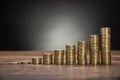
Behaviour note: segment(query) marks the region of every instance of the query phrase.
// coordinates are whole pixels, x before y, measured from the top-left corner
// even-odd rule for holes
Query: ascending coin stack
[[[44,64],[46,65],[53,64],[53,63],[57,65],[61,65],[65,64],[70,65],[76,64],[77,61],[77,64],[82,65],[84,65],[88,63],[89,60],[89,64],[95,65],[100,64],[101,61],[101,64],[105,64],[106,65],[111,64],[111,33],[110,35],[111,31],[111,28],[105,27],[102,28],[100,28],[100,47],[99,44],[99,36],[95,34],[89,36],[89,47],[90,57],[88,61],[87,56],[87,43],[84,41],[78,41],[77,50],[77,55],[76,52],[76,46],[74,45],[66,45],[66,49],[65,51],[63,50],[54,50],[54,54],[50,53],[45,53],[43,54],[43,58],[37,57],[33,57],[32,60],[32,64]],[[98,52],[102,51],[101,52],[101,53]],[[65,53],[67,54],[64,54]]]
[[[78,41],[77,54],[77,63],[81,65],[87,64],[87,54],[86,53],[87,51],[86,46],[87,48],[86,43],[85,41]]]
[[[75,45],[66,45],[66,64],[70,65],[75,64],[76,60],[75,62],[76,58],[75,57],[76,53],[76,49]]]
[[[53,64],[53,54],[49,53],[44,53],[43,56],[43,64],[47,65],[52,64]]]
[[[54,50],[54,64],[59,65],[65,64],[64,63],[64,50]]]
[[[89,42],[90,56],[90,64],[96,65],[99,64],[99,36],[97,35],[90,35],[90,40],[89,41],[91,42]]]
[[[111,33],[110,35],[111,31],[111,28],[105,27],[100,29],[101,43],[101,63],[104,64],[111,64]]]

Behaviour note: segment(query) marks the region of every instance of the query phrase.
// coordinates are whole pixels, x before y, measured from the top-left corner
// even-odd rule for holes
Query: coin
[[[83,65],[87,64],[87,56],[86,51],[87,53],[87,43],[84,41],[80,40],[78,41],[77,52],[77,63],[81,65]]]
[[[100,28],[101,35],[102,34],[110,34],[111,32],[111,28],[109,27],[104,27]]]
[[[111,28],[107,27],[104,27],[100,29],[101,34],[100,32],[101,40],[101,64],[107,64],[105,65],[110,64],[111,64]]]
[[[43,64],[47,65],[52,64],[53,64],[53,54],[49,53],[44,53],[43,56]]]
[[[99,64],[99,36],[96,34],[92,34],[92,36],[91,34],[89,38],[90,38],[89,46],[90,48],[89,47],[90,57],[90,62],[89,60],[90,64],[95,65]]]
[[[55,50],[54,53],[54,64],[59,65],[65,64],[64,63],[64,50]]]
[[[35,65],[42,64],[42,58],[38,57],[33,57],[32,60],[32,64],[37,64]]]

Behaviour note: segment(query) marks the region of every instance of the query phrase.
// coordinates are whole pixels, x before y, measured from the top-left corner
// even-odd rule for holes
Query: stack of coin
[[[74,45],[66,45],[66,64],[71,65],[75,64],[75,59],[76,61],[75,57],[76,51],[76,46]]]
[[[78,41],[77,52],[77,63],[81,65],[83,65],[87,64],[87,56],[86,52],[87,52],[86,48],[87,46],[86,47],[86,42],[84,41]]]
[[[53,64],[53,54],[49,53],[44,53],[43,56],[43,64],[47,65],[52,64]]]
[[[101,43],[101,63],[106,65],[111,64],[111,28],[107,27],[104,27],[100,29]]]
[[[54,64],[60,65],[64,64],[64,50],[54,50]]]
[[[42,58],[38,57],[33,57],[32,60],[32,64],[39,65],[37,64],[42,64]]]
[[[99,58],[100,60],[99,55],[99,36],[94,34],[95,35],[90,35],[90,41],[89,45],[90,53],[90,64],[96,65],[99,64]]]

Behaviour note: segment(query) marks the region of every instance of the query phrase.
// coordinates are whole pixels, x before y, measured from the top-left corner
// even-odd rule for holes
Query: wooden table
[[[112,51],[112,64],[110,65],[95,65],[97,66],[91,65],[84,65],[86,66],[78,65],[41,65],[23,64],[24,65],[19,64],[15,65],[11,65],[6,62],[11,61],[30,61],[33,56],[41,56],[45,51],[0,51],[0,80],[120,80],[120,51],[114,51],[116,50]],[[47,51],[47,53],[50,52],[52,51]]]

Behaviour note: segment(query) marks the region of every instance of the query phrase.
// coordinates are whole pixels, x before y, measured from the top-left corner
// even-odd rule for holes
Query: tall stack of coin
[[[53,54],[49,53],[44,53],[43,56],[43,64],[47,65],[52,64],[53,64]]]
[[[86,53],[87,51],[86,48],[87,50],[86,46],[87,48],[86,43],[85,41],[78,41],[77,54],[77,58],[78,64],[83,65],[87,64],[87,54]]]
[[[90,64],[96,65],[99,64],[99,36],[97,35],[90,35],[90,41],[89,45],[90,53]]]
[[[76,51],[76,46],[74,45],[66,45],[66,64],[71,65],[75,64],[75,59],[76,61],[75,57]]]
[[[107,27],[104,27],[100,29],[101,43],[101,63],[106,65],[111,64],[111,28]]]
[[[32,60],[32,64],[37,64],[35,65],[42,64],[42,58],[38,57],[33,57]]]
[[[54,64],[60,65],[64,64],[64,50],[54,50]]]

